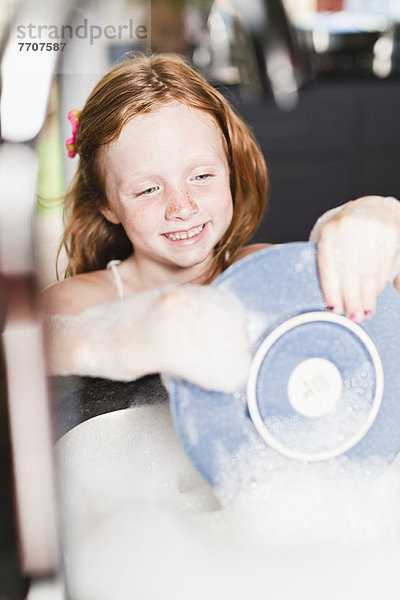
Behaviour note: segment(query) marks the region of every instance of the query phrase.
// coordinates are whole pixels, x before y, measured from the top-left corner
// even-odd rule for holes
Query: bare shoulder
[[[106,269],[77,275],[53,284],[43,290],[39,296],[40,309],[43,314],[76,314],[86,309],[96,305],[115,300],[115,288],[110,278],[110,274]]]
[[[255,243],[257,244],[252,244],[241,248],[236,257],[235,262],[243,258],[261,250],[272,247],[273,245],[274,244],[262,243]]]

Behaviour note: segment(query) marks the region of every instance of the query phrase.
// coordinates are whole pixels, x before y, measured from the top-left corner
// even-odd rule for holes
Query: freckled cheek
[[[213,195],[212,206],[213,215],[217,217],[228,227],[232,219],[233,215],[233,203],[231,194],[229,189],[224,186],[219,186],[215,191]]]
[[[123,222],[124,227],[127,232],[129,237],[141,237],[147,234],[153,234],[159,230],[159,215],[147,205],[142,207],[137,207],[134,211],[130,211],[125,214]]]
[[[224,210],[222,212],[221,216],[222,230],[222,234],[226,233],[232,221],[233,215],[233,208],[232,201],[229,202],[231,203],[227,203]]]

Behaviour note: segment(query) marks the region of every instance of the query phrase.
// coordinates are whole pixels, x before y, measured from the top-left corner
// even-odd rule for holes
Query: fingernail
[[[335,306],[331,305],[333,306],[327,306],[327,310],[333,312],[335,310]]]
[[[365,317],[369,318],[372,317],[372,310],[368,309],[365,309],[363,313]]]

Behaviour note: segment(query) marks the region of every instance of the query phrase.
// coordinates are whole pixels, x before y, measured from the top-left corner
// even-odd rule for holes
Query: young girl
[[[267,188],[267,172],[261,152],[248,129],[222,96],[179,58],[171,55],[132,58],[116,66],[102,78],[89,97],[80,115],[76,138],[72,140],[70,151],[79,153],[79,166],[66,200],[68,220],[63,241],[68,257],[66,279],[48,288],[42,295],[42,310],[48,314],[63,314],[64,318],[51,321],[53,370],[57,372],[76,372],[118,378],[130,378],[164,369],[188,377],[186,370],[172,363],[176,358],[157,358],[163,339],[169,349],[172,335],[183,355],[205,347],[202,341],[217,328],[225,327],[228,339],[225,346],[219,346],[215,352],[231,352],[234,345],[243,348],[232,364],[243,363],[242,374],[234,380],[243,380],[248,362],[243,323],[240,319],[227,319],[229,310],[216,302],[216,289],[200,293],[196,286],[209,283],[233,262],[268,245],[245,245],[262,219]],[[396,199],[371,196],[349,203],[322,218],[314,229],[311,240],[318,243],[318,263],[322,288],[328,309],[340,313],[344,310],[350,318],[360,321],[373,315],[377,296],[390,277],[400,240],[400,208]],[[202,335],[195,336],[192,323],[189,334],[184,315],[201,324]],[[184,284],[195,284],[192,288],[168,289]],[[103,324],[112,315],[114,320],[107,329]]]

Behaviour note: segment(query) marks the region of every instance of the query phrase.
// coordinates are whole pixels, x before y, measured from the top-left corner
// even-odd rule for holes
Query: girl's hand
[[[393,198],[385,198],[377,196],[367,196],[345,204],[341,208],[333,217],[320,227],[318,239],[318,264],[321,286],[328,309],[336,313],[343,313],[355,321],[360,321],[372,317],[375,312],[377,297],[391,277],[393,267],[400,244],[400,203]]]
[[[209,286],[186,286],[172,290],[155,301],[140,321],[137,332],[138,338],[143,340],[143,346],[152,349],[152,360],[160,372],[184,378],[201,387],[207,389],[229,393],[241,388],[246,382],[251,360],[250,347],[246,332],[244,311],[238,301],[227,293]]]

